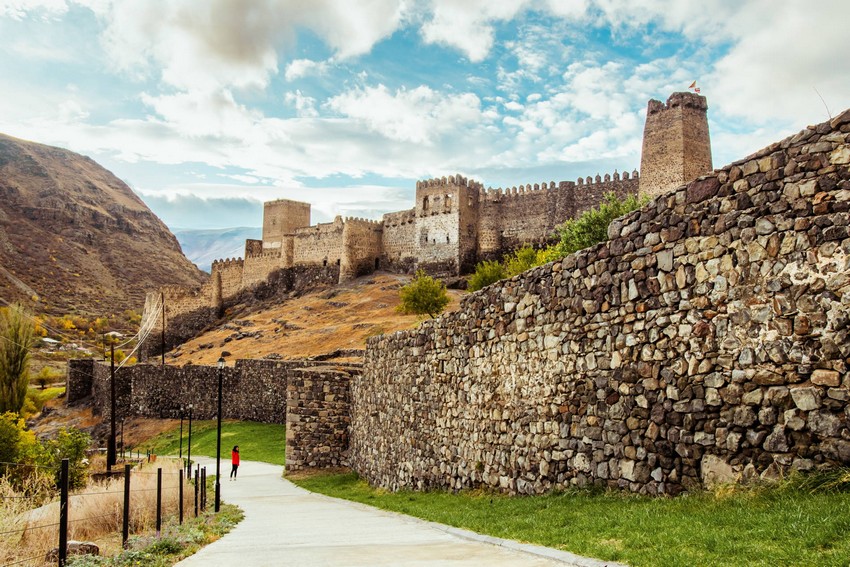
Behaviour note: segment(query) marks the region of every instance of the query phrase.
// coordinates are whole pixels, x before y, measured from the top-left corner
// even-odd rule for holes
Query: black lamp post
[[[193,406],[192,404],[189,404],[188,409],[188,431],[187,454],[187,473],[189,478],[191,478],[191,469],[192,465],[191,458],[191,444],[192,428]]]
[[[225,358],[221,357],[218,360],[218,391],[217,414],[217,440],[216,463],[215,503],[215,512],[218,513],[220,508],[220,468],[221,446],[222,409],[223,369],[225,362]]]
[[[179,457],[182,463],[182,457],[183,435],[183,429],[184,409],[182,405],[180,407],[180,428],[179,451]]]
[[[116,463],[116,396],[115,373],[115,363],[114,342],[111,342],[111,361],[110,384],[110,431],[107,449],[107,469],[110,470]]]

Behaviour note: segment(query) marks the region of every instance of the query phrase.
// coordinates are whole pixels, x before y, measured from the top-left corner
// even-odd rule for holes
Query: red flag
[[[690,89],[694,89],[696,86],[696,81],[695,81],[687,88]]]

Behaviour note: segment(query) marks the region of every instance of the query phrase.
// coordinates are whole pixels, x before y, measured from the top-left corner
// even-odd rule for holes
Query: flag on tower
[[[695,93],[699,94],[700,92],[700,88],[696,86],[697,82],[695,81],[688,87],[689,91],[691,89],[693,89]]]

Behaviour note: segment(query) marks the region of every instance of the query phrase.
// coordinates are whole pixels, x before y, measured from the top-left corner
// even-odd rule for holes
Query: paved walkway
[[[308,492],[283,479],[282,467],[262,463],[243,461],[237,482],[230,482],[226,477],[230,470],[229,461],[222,468],[222,499],[242,507],[246,517],[233,531],[177,565],[188,567],[339,566],[480,566],[533,567],[575,565],[586,567],[601,567],[604,563],[551,549],[491,538],[354,503]],[[202,459],[208,471],[214,471],[214,464]],[[213,506],[211,490],[208,509]]]

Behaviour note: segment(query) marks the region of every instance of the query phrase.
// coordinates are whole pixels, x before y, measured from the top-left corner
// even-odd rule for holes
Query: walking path
[[[230,467],[222,467],[221,498],[244,509],[245,518],[233,531],[177,564],[186,567],[338,566],[477,566],[534,567],[571,565],[585,567],[600,567],[613,564],[577,556],[561,551],[492,538],[347,501],[308,492],[283,479],[282,467],[263,463],[243,461],[236,483],[226,479]],[[214,471],[214,461],[202,459],[201,464]]]

